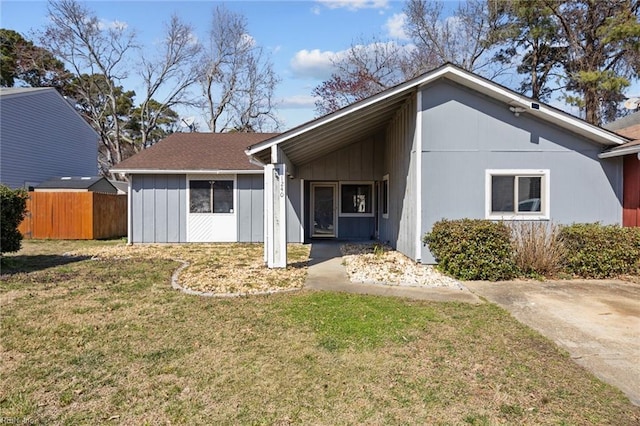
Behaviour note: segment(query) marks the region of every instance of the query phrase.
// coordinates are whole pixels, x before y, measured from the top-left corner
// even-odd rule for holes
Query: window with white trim
[[[549,219],[549,170],[486,170],[486,217],[490,219],[522,220],[533,219]]]
[[[382,202],[381,209],[383,218],[389,218],[389,176],[388,174],[383,177],[381,193],[381,204]]]
[[[373,183],[349,182],[351,183],[340,183],[340,216],[373,216]]]
[[[189,181],[190,201],[190,213],[233,213],[233,180],[192,180]]]

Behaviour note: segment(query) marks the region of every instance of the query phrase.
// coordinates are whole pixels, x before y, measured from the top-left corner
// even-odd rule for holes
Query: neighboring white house
[[[0,182],[12,188],[24,188],[33,187],[55,176],[95,176],[98,172],[97,156],[99,136],[64,97],[53,88],[0,88]]]

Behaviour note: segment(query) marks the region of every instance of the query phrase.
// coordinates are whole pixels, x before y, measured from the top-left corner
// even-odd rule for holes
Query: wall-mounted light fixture
[[[526,109],[522,107],[514,106],[512,106],[509,108],[511,112],[513,112],[516,117],[517,117],[522,113],[526,111]]]

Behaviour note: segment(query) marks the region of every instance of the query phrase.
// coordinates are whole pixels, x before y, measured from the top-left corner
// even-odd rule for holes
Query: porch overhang
[[[245,151],[247,155],[261,163],[266,164],[271,163],[272,157],[271,148],[277,146],[286,156],[292,164],[299,165],[307,163],[369,136],[384,130],[399,109],[415,94],[416,89],[403,91],[389,96],[377,95],[363,103],[356,104],[333,113],[320,119],[315,120],[291,130],[281,135],[250,147]]]
[[[616,147],[630,140],[611,131],[594,125],[560,110],[538,102],[491,81],[450,64],[446,65],[332,113],[250,146],[244,151],[247,155],[262,163],[267,164],[271,162],[271,146],[278,146],[287,156],[292,163],[297,165],[304,164],[384,129],[401,106],[425,86],[439,79],[443,78],[502,102],[506,105],[587,138],[606,147]]]

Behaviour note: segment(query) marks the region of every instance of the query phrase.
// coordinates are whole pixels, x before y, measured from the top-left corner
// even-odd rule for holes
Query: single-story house
[[[439,219],[478,218],[497,220],[551,221],[555,223],[594,222],[619,225],[622,221],[623,163],[620,157],[600,158],[603,151],[628,143],[630,139],[589,123],[449,64],[281,134],[174,135],[114,167],[111,171],[126,173],[130,180],[129,238],[130,242],[227,241],[265,241],[265,261],[270,268],[286,266],[286,243],[321,239],[379,239],[418,262],[434,263],[433,257],[421,239]],[[234,151],[244,144],[247,157],[243,159]]]
[[[623,226],[632,226],[636,227],[640,226],[640,111],[638,111],[606,125],[607,129],[614,131],[619,134],[632,139],[631,141],[616,147],[610,149],[600,155],[600,158],[606,158],[623,157],[623,215],[622,222]]]
[[[98,148],[99,136],[96,132],[64,97],[54,88],[35,88],[17,87],[15,88],[0,88],[0,174],[0,182],[12,188],[31,188],[54,176],[95,176],[98,172]]]
[[[51,178],[34,187],[34,192],[97,192],[111,194],[117,194],[118,192],[117,188],[109,181],[103,177],[97,176],[93,176],[79,177],[75,176],[71,177],[68,176],[64,177],[57,177]]]
[[[263,167],[250,162],[244,151],[247,146],[270,138],[276,134],[238,133],[176,133],[116,165],[111,171],[127,174],[129,182],[129,243],[229,242],[262,242],[264,238],[264,218]],[[296,216],[299,203],[292,197],[290,221]],[[292,241],[301,242],[292,228]]]

